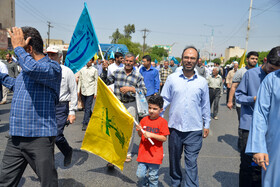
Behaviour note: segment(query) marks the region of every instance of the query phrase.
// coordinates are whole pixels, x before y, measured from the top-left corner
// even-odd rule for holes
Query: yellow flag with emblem
[[[88,151],[99,156],[105,160],[115,165],[122,170],[126,158],[130,140],[132,133],[134,120],[133,118],[122,103],[119,100],[109,89],[99,77],[98,79],[97,96],[93,112],[86,131],[83,141],[81,149]]]
[[[245,61],[246,50],[245,50],[242,56],[239,64],[239,68],[245,67],[246,66]]]

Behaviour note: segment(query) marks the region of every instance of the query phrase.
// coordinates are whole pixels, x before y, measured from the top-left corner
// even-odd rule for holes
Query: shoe
[[[127,156],[125,162],[131,162],[132,161],[132,157],[131,156]]]
[[[1,103],[0,101],[0,105],[5,104],[8,102],[6,101],[2,101]]]
[[[216,120],[218,120],[218,117],[216,116],[213,118]]]
[[[71,149],[68,154],[68,155],[64,157],[64,166],[66,167],[70,165],[72,160],[72,156],[73,150],[71,147]]]
[[[83,124],[82,129],[82,131],[86,131],[87,127],[87,125],[85,124]]]
[[[115,166],[111,163],[107,163],[107,165],[106,165],[108,169],[114,169]]]

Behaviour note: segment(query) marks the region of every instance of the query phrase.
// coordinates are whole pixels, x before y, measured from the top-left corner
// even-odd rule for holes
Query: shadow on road
[[[119,178],[124,182],[132,184],[136,184],[137,183],[128,177],[124,175],[117,169],[109,169],[105,166],[106,167],[102,167],[89,170],[87,171],[101,173],[107,175],[114,176]]]
[[[68,178],[70,179],[59,179],[58,182],[58,186],[67,187],[84,187],[85,185],[79,182],[78,182],[72,178]]]
[[[72,161],[70,166],[66,167],[65,168],[63,162],[64,158],[63,154],[60,152],[56,154],[55,153],[56,167],[60,167],[62,169],[70,168],[74,165],[81,165],[88,159],[89,155],[87,152],[77,149],[73,149]],[[57,162],[60,161],[62,162]]]
[[[5,124],[0,124],[0,133],[5,132],[9,130],[9,123],[3,123]]]
[[[238,139],[238,137],[230,134],[226,134],[222,136],[220,136],[217,138],[218,142],[224,142],[230,145],[234,150],[238,151],[237,143]]]
[[[217,171],[219,172],[216,172],[214,176],[213,176],[217,181],[221,183],[221,187],[227,187],[238,186],[239,184],[239,174],[237,173],[221,171]]]
[[[164,175],[163,177],[163,181],[169,186],[171,186],[171,182],[169,174],[169,167],[160,167],[159,172],[159,176]],[[163,186],[163,185],[159,180],[159,186]]]
[[[0,111],[0,115],[2,115],[10,112],[10,109],[1,109]]]

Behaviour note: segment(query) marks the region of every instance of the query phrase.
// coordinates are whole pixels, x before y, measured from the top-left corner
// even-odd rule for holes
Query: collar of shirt
[[[193,81],[198,78],[197,75],[197,74],[194,70],[194,74],[191,78],[187,78],[184,74],[183,71],[181,71],[179,76],[185,78],[183,79],[187,79],[189,81],[187,82],[192,81]]]

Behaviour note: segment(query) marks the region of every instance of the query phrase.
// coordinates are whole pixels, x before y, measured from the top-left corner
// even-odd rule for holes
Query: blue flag
[[[173,60],[175,64],[179,64],[178,60],[174,57],[174,56],[170,59]]]
[[[115,52],[111,51],[110,59],[114,59],[115,57],[114,58],[114,53]]]
[[[88,11],[87,5],[88,4],[84,3],[84,8],[74,31],[67,53],[64,65],[70,68],[74,73],[78,72],[81,68],[85,66],[90,59],[94,56],[94,54],[98,52],[98,43],[99,45],[98,39],[96,35],[92,21]]]
[[[156,64],[159,62],[155,59],[154,63],[155,61],[155,65]]]
[[[206,66],[207,65],[207,61],[205,59],[204,65]]]

